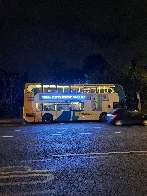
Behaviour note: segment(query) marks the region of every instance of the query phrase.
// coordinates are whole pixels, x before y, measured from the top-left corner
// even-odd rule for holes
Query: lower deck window
[[[70,106],[71,110],[75,110],[73,111],[78,110],[82,110],[83,112],[84,108],[84,103],[74,102],[70,104]]]
[[[57,111],[70,111],[70,107],[69,104],[57,104]]]
[[[43,103],[43,110],[46,111],[55,111],[55,104],[51,103]]]
[[[36,103],[36,111],[39,111],[37,112],[42,111],[42,104],[38,103]]]
[[[69,103],[36,103],[36,111],[39,111],[37,112],[42,111],[80,111],[78,110],[83,111],[84,109],[84,103],[82,102],[83,103],[79,102],[73,102]]]

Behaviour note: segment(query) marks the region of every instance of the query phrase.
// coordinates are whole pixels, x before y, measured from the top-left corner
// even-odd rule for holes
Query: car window
[[[114,114],[114,112],[118,111],[115,109],[113,109],[109,111],[108,114]]]
[[[136,111],[127,111],[128,114],[132,116],[137,116],[141,115],[140,112]]]

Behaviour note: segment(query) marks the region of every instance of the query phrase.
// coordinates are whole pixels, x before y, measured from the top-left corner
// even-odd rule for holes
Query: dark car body
[[[142,124],[147,125],[147,114],[143,114],[141,113],[137,110],[121,108],[119,109],[111,110],[111,111],[107,113],[106,120],[108,122],[112,124],[118,125],[122,125],[137,124]]]

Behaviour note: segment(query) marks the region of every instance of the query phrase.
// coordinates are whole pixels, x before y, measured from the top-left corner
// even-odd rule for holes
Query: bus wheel
[[[53,121],[53,116],[50,114],[45,114],[42,118],[42,122],[45,124],[51,124]]]
[[[99,118],[100,122],[105,122],[106,120],[107,113],[105,112],[103,113],[101,113]]]

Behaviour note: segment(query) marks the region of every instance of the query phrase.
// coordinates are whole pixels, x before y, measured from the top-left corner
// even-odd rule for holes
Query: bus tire
[[[100,114],[99,121],[101,122],[105,122],[106,121],[105,117],[106,119],[107,114],[108,113],[104,112]]]
[[[45,124],[51,124],[53,121],[53,115],[49,114],[44,114],[42,118],[42,122]]]

